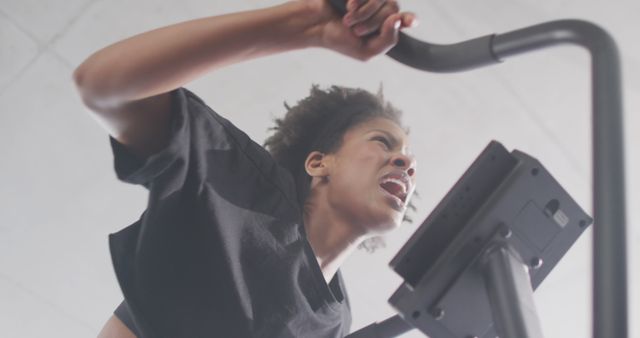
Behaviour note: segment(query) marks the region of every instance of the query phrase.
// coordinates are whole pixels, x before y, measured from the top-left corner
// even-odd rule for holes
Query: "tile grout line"
[[[53,302],[44,297],[21,284],[3,273],[0,273],[0,278],[16,287],[35,299],[42,303],[49,306],[65,317],[82,326],[86,328],[92,330],[96,330],[93,326],[81,319],[71,314]]]
[[[1,8],[0,11],[0,17],[4,18],[11,24],[17,28],[20,32],[24,34],[34,42],[37,46],[37,51],[33,57],[8,81],[6,85],[0,87],[0,97],[2,97],[5,91],[18,79],[26,72],[28,68],[32,66],[38,58],[42,55],[44,51],[43,47],[43,43],[36,37],[26,30],[10,16],[5,13]]]
[[[75,66],[70,63],[72,62],[70,62],[62,56],[56,51],[54,50],[50,50],[50,53],[61,63],[68,69],[66,70],[73,71],[75,68]],[[72,77],[68,78],[71,79],[71,78]]]
[[[46,44],[47,49],[53,50],[51,47],[63,36],[67,33],[67,32],[78,20],[82,15],[86,13],[89,8],[97,3],[103,0],[92,0],[84,3],[79,9],[72,17],[65,21],[65,25],[49,39]]]
[[[10,88],[12,84],[20,78],[35,62],[43,53],[44,52],[37,52],[31,59],[8,81],[6,85],[0,87],[0,97],[2,97],[6,90]]]
[[[44,46],[47,44],[38,38],[28,30],[23,27],[20,23],[13,19],[14,18],[1,9],[0,10],[0,16],[4,17],[6,19],[10,22],[24,34],[26,35],[33,40],[34,40],[39,47]]]
[[[37,46],[37,53],[8,81],[6,85],[0,87],[0,97],[2,97],[6,90],[16,81],[34,64],[37,59],[48,51],[69,69],[73,69],[72,63],[70,62],[55,50],[53,44],[68,31],[71,26],[93,5],[102,0],[91,0],[82,5],[75,15],[66,21],[66,23],[52,38],[47,41],[42,41],[0,8],[0,16],[4,18],[34,42]]]
[[[72,71],[75,67],[72,63],[64,57],[56,50],[54,45],[61,37],[65,35],[72,26],[77,22],[80,17],[86,13],[89,8],[102,0],[92,0],[84,3],[77,12],[74,16],[67,20],[65,25],[48,41],[46,46],[48,51],[65,66],[67,67],[67,70]]]

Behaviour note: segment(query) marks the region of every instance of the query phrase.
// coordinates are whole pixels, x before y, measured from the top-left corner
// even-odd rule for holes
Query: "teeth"
[[[393,178],[387,178],[383,180],[382,183],[392,182],[398,185],[402,188],[402,193],[405,194],[407,193],[407,187],[403,181]]]

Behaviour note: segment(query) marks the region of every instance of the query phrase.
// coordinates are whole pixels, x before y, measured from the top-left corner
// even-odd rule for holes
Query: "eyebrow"
[[[399,143],[398,139],[391,133],[385,130],[381,129],[373,129],[368,132],[380,132],[384,134],[388,137],[389,137],[393,147],[397,146]],[[407,149],[407,154],[412,155],[413,155],[413,152],[411,152],[408,145],[406,145]]]

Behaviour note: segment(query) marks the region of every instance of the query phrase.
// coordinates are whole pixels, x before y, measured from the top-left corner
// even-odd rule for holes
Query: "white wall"
[[[84,58],[103,46],[142,31],[186,19],[269,5],[278,1],[126,0],[0,0],[0,217],[0,337],[94,337],[121,299],[108,254],[107,235],[135,221],[145,208],[146,196],[144,189],[116,181],[106,132],[87,114],[71,84],[71,72]],[[358,86],[375,91],[383,81],[387,97],[404,110],[419,164],[418,224],[492,138],[537,157],[586,210],[590,210],[590,139],[588,58],[585,52],[572,46],[524,56],[494,67],[461,74],[441,75],[413,71],[383,56],[363,64],[324,50],[307,50],[236,65],[196,81],[188,86],[259,142],[263,140],[272,117],[283,113],[282,100],[293,102],[305,96],[312,83]],[[631,318],[639,317],[640,250],[639,212],[640,170],[639,146],[640,74],[640,48],[638,44],[640,2],[629,0],[484,0],[402,0],[402,7],[417,12],[422,25],[407,32],[435,43],[447,43],[560,18],[582,18],[596,22],[611,32],[618,41],[623,61],[626,117],[629,274]],[[590,335],[591,235],[588,230],[535,294],[546,337],[586,337]],[[360,251],[345,264],[344,271],[353,304],[354,330],[393,313],[385,301],[401,282],[386,264],[418,225],[404,227],[387,237],[387,248],[371,255]],[[631,338],[640,336],[638,322],[631,320]],[[415,332],[406,337],[421,337]]]

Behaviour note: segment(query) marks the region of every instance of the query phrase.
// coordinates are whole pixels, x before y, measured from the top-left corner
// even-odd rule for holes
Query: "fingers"
[[[397,0],[349,0],[347,3],[347,13],[343,18],[343,23],[350,28],[355,35],[359,37],[363,37],[375,32],[379,32],[384,22],[392,15],[399,13],[399,6]],[[414,13],[405,13],[402,18],[401,24],[401,28],[410,27],[414,27],[416,22]]]
[[[402,13],[401,24],[401,28],[410,28],[417,27],[419,23],[419,22],[415,14],[410,12],[405,12],[407,13]]]
[[[354,24],[351,28],[354,33],[358,36],[364,36],[377,31],[380,30],[382,23],[390,16],[399,12],[399,8],[396,1],[388,1],[385,5],[381,7],[371,16],[367,19]]]
[[[351,33],[359,42],[357,48],[350,50],[350,55],[362,60],[367,60],[374,56],[385,52],[392,48],[397,42],[399,31],[403,28],[416,26],[417,22],[415,14],[408,12],[400,12],[399,6],[397,0],[347,0],[347,13],[343,18],[342,25],[348,28]]]
[[[384,6],[389,2],[394,2],[396,1],[378,0],[349,0],[347,3],[347,14],[344,16],[343,21],[347,26],[351,27],[357,24],[368,20],[375,14]],[[398,7],[397,4],[394,6]]]
[[[393,14],[387,17],[380,28],[380,33],[376,36],[368,38],[364,46],[366,54],[371,56],[386,52],[394,46],[398,41],[398,34],[401,29],[407,27],[413,27],[418,24],[414,13],[406,12],[404,13],[399,13]]]
[[[396,44],[398,40],[398,35],[399,31],[402,26],[402,18],[403,14],[397,13],[387,17],[380,29],[380,33],[378,36],[368,39],[364,46],[366,50],[365,53],[372,56],[381,53],[385,52]]]

